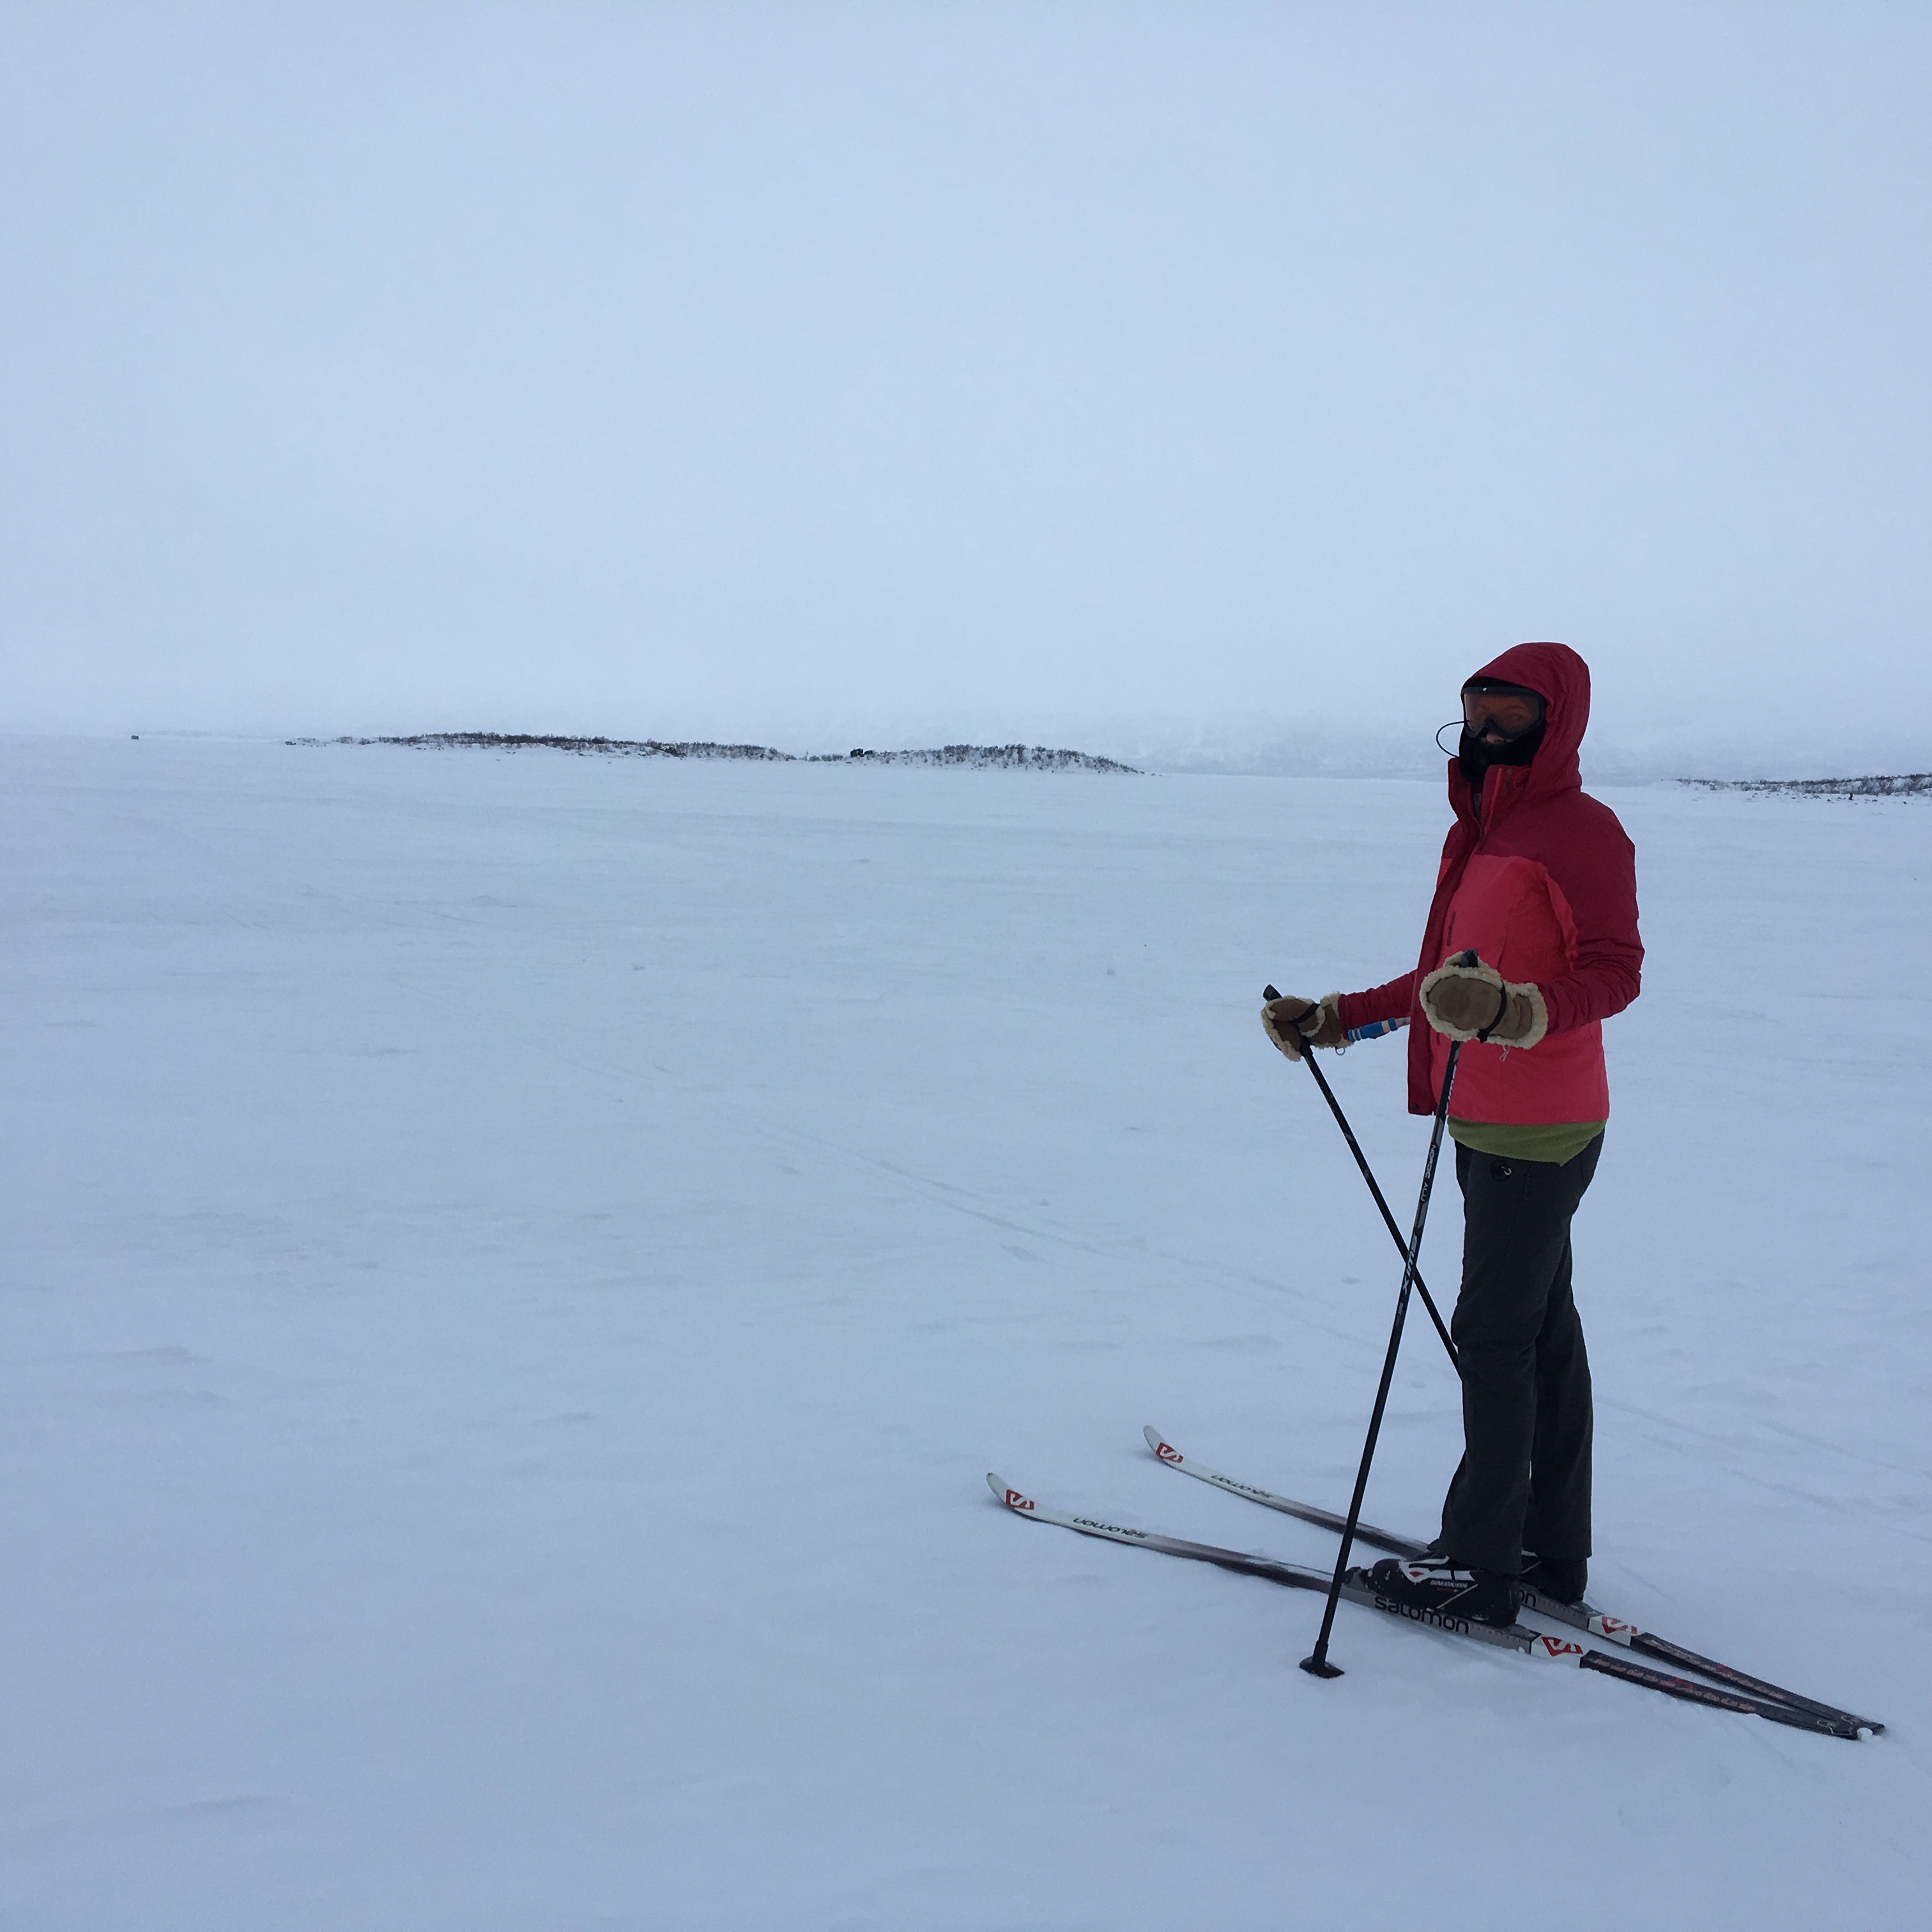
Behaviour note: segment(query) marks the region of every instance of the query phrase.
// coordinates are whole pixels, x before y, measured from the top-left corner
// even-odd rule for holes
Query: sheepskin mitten
[[[1454,1040],[1532,1048],[1545,1036],[1548,1025],[1546,1008],[1538,988],[1532,982],[1506,982],[1495,969],[1481,962],[1471,968],[1452,961],[1428,975],[1420,984],[1420,998],[1424,1016],[1433,1030]]]
[[[1286,1057],[1299,1060],[1305,1047],[1338,1048],[1345,1042],[1337,1008],[1339,992],[1316,1000],[1293,995],[1282,996],[1263,1005],[1261,1020],[1270,1040]]]

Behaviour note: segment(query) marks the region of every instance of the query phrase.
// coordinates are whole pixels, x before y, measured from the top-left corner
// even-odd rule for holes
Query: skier
[[[1642,951],[1638,931],[1634,848],[1612,812],[1581,790],[1577,753],[1588,720],[1590,676],[1582,658],[1562,644],[1539,642],[1510,649],[1463,686],[1462,736],[1448,775],[1454,813],[1416,970],[1365,992],[1274,1000],[1262,1010],[1268,1036],[1286,1055],[1344,1046],[1345,1029],[1408,1018],[1409,1111],[1433,1114],[1452,1040],[1464,1042],[1448,1121],[1465,1204],[1464,1264],[1450,1330],[1460,1358],[1465,1449],[1443,1504],[1441,1537],[1423,1559],[1385,1558],[1370,1572],[1382,1593],[1400,1601],[1502,1625],[1514,1621],[1520,1580],[1567,1604],[1582,1600],[1591,1551],[1592,1392],[1584,1340],[1573,1297],[1570,1221],[1597,1168],[1610,1106],[1600,1024],[1638,996]],[[1452,963],[1472,949],[1480,964]]]

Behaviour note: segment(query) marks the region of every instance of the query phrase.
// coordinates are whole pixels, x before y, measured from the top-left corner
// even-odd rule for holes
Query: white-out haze
[[[526,728],[768,740],[792,748],[1043,735],[1173,757],[1212,740],[1232,760],[1300,734],[1421,760],[1467,669],[1522,638],[1562,638],[1592,661],[1607,754],[1858,768],[1932,761],[1928,472],[1932,15],[1920,7],[1073,5],[8,7],[0,85],[6,264],[0,342],[0,637],[10,722],[24,730]]]

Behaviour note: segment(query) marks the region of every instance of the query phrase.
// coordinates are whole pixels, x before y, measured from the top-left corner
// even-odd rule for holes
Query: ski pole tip
[[[1300,1660],[1299,1669],[1310,1675],[1325,1680],[1336,1678],[1345,1674],[1342,1668],[1330,1663],[1324,1655],[1315,1654]]]

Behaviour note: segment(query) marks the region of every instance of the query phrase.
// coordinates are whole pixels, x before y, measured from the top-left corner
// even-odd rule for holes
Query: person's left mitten
[[[1497,970],[1482,962],[1468,967],[1453,960],[1424,978],[1418,992],[1424,1016],[1434,1030],[1454,1041],[1484,1042],[1526,1048],[1538,1044],[1548,1031],[1547,1010],[1540,992],[1533,982],[1507,982]]]

